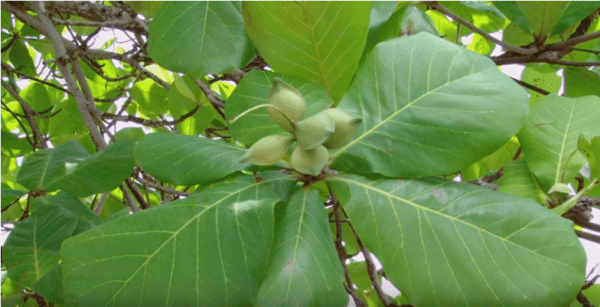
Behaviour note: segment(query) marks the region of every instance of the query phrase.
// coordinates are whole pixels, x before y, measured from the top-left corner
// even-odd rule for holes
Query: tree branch
[[[198,86],[205,94],[207,99],[213,106],[218,113],[225,119],[225,115],[221,109],[225,107],[224,101],[217,96],[217,95],[212,89],[199,79],[198,79],[194,81]]]
[[[433,9],[439,11],[448,16],[475,32],[492,42],[503,47],[508,50],[521,54],[530,55],[528,54],[533,54],[539,51],[537,47],[529,48],[525,48],[517,47],[507,43],[501,41],[495,38],[486,32],[478,28],[472,24],[470,22],[455,14],[440,4],[436,0],[431,2],[425,2]]]
[[[71,61],[67,54],[67,51],[63,42],[63,38],[59,35],[54,26],[45,13],[42,2],[30,2],[31,6],[38,14],[41,29],[44,29],[45,34],[51,41],[54,47],[56,54],[57,63],[71,94],[72,93],[76,100],[78,108],[87,127],[90,132],[90,135],[98,150],[101,150],[107,146],[95,123],[94,119],[87,106],[93,104],[93,101],[88,101],[84,94],[77,85],[69,70],[68,65]]]

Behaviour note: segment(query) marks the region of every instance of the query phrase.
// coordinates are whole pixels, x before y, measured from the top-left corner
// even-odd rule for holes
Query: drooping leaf
[[[524,13],[518,5],[516,1],[493,1],[494,6],[500,10],[503,14],[508,19],[517,25],[527,33],[532,33],[532,29],[530,24],[527,18]]]
[[[539,203],[543,203],[549,199],[545,192],[541,187],[535,176],[529,169],[525,160],[520,158],[519,160],[511,161],[505,164],[502,177],[496,182],[498,185],[498,191],[504,192],[513,195],[532,199]]]
[[[225,115],[228,121],[250,108],[262,104],[266,104],[272,85],[274,77],[278,77],[298,90],[303,95],[307,105],[307,109],[304,118],[308,118],[328,108],[333,102],[324,87],[317,83],[287,76],[275,73],[253,70],[246,74],[227,101],[225,108]],[[230,132],[235,139],[248,147],[260,139],[269,135],[287,133],[271,120],[265,108],[262,108],[247,114],[239,119],[229,126]]]
[[[462,183],[458,183],[437,178],[408,180],[373,178],[369,179],[353,175],[339,175],[327,181],[343,206],[362,241],[379,259],[389,280],[416,306],[474,305],[479,306],[564,306],[572,301],[585,279],[586,258],[584,249],[574,233],[571,222],[549,211],[533,201]]]
[[[522,130],[517,135],[529,168],[537,177],[542,187],[546,191],[556,183],[569,183],[577,174],[586,161],[582,154],[577,151],[577,139],[581,133],[591,136],[600,135],[600,112],[590,112],[590,110],[600,110],[600,97],[592,96],[573,98],[560,97],[555,94],[550,94],[533,105],[529,116]]]
[[[495,64],[486,57],[471,52],[427,33],[418,34],[380,43],[358,71],[357,76],[339,107],[366,120],[358,128],[354,139],[334,153],[331,167],[337,170],[358,173],[378,173],[390,176],[420,176],[449,173],[457,171],[490,154],[508,141],[520,128],[528,112],[527,96],[524,90],[496,68]]]
[[[594,12],[598,8],[600,7],[600,2],[596,1],[569,1],[566,7],[561,15],[550,15],[550,18],[557,18],[557,16],[560,16],[556,22],[550,33],[550,35],[558,34],[575,24]]]
[[[318,191],[313,189],[298,189],[290,198],[289,203],[278,208],[276,212],[275,234],[267,271],[259,289],[255,306],[347,306],[348,296],[342,285],[343,271],[331,238],[328,222],[327,214],[320,199]]]
[[[181,185],[193,185],[210,182],[224,177],[236,171],[244,169],[248,166],[239,162],[246,150],[242,147],[228,144],[223,141],[184,135],[174,135],[166,133],[154,133],[147,135],[136,144],[134,151],[135,158],[142,169],[161,181]]]
[[[132,173],[135,162],[133,155],[133,151],[134,143],[128,140],[122,140],[111,145],[99,152],[85,158],[78,159],[67,161],[62,165],[60,175],[46,188],[50,190],[61,190],[70,192],[74,195],[82,197],[97,193],[110,191],[116,188]]]
[[[273,207],[280,199],[268,185],[269,181],[288,180],[284,174],[272,179],[266,179],[257,183],[252,176],[239,176],[232,181],[205,188],[185,199],[130,215],[120,217],[66,241],[61,250],[63,287],[67,306],[133,306],[247,306],[253,303],[263,274],[273,235],[274,216]]]
[[[340,100],[346,91],[357,67],[364,47],[369,26],[370,2],[314,2],[243,2],[243,15],[248,34],[254,44],[271,68],[278,72],[318,82],[327,88],[330,97],[336,102]]]
[[[10,50],[9,58],[12,63],[13,67],[18,71],[30,76],[34,76],[37,74],[35,68],[34,62],[29,53],[27,48],[21,40],[16,40]]]
[[[41,188],[45,188],[52,184],[57,178],[61,176],[64,171],[64,163],[87,157],[87,151],[76,142],[72,141],[52,149],[47,149],[39,150],[27,156],[23,159],[23,163],[17,175],[17,182],[32,191]]]
[[[42,208],[30,217],[19,223],[15,227],[10,233],[3,247],[3,264],[7,267],[10,277],[13,282],[16,289],[23,289],[23,287],[31,287],[35,281],[39,279],[43,276],[59,263],[60,256],[59,255],[61,245],[63,241],[71,236],[77,225],[77,218],[73,216],[67,215],[61,213],[61,208],[57,206],[48,206]]]
[[[218,2],[204,1],[206,2],[164,2],[149,26],[148,52],[153,59],[162,66],[171,70],[191,73],[198,76],[208,73],[223,73],[242,66],[251,59],[253,53],[251,44],[244,31],[244,24],[239,7],[239,2],[232,2],[228,1]]]
[[[91,211],[89,207],[84,204],[76,197],[66,192],[60,192],[55,195],[44,196],[36,198],[31,204],[33,214],[39,210],[46,210],[43,208],[54,206],[61,208],[60,214],[67,216],[74,217],[77,219],[77,226],[73,233],[76,234],[84,232],[102,223],[102,220],[95,214]]]

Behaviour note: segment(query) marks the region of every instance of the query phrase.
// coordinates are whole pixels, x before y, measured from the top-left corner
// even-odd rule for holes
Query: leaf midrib
[[[211,205],[207,206],[200,212],[191,218],[180,227],[172,232],[172,235],[164,241],[161,245],[156,248],[156,251],[149,255],[147,255],[147,259],[135,270],[127,280],[123,281],[122,285],[115,293],[108,302],[114,302],[115,298],[120,292],[143,267],[169,242],[179,234],[179,232],[193,222],[203,214],[210,209],[217,206],[228,198],[239,194],[248,189],[255,188],[259,185],[279,180],[282,178],[273,178],[275,179],[266,180],[246,186],[232,193],[227,194],[226,196],[220,199],[214,201]],[[80,294],[78,298],[73,301],[78,300],[86,294],[94,290],[96,288],[94,287],[87,292]],[[222,258],[220,262],[223,262]],[[171,284],[168,286],[171,287]]]
[[[527,251],[550,261],[553,262],[562,264],[574,269],[578,269],[571,265],[566,263],[561,262],[555,259],[549,258],[541,254],[536,253],[533,251],[504,238],[501,237],[493,233],[469,223],[455,217],[444,214],[443,213],[413,202],[409,200],[380,189],[364,183],[354,180],[341,177],[335,178],[329,180],[334,180],[343,181],[348,183],[357,185],[396,200],[404,202],[416,208],[421,210],[430,212],[434,214],[439,215],[452,221],[460,223],[476,230],[481,233],[482,232],[487,234],[498,239],[502,242],[508,242],[512,245]],[[512,232],[511,236],[516,233],[518,232]]]
[[[355,139],[351,141],[332,155],[330,161],[335,160],[337,156],[338,156],[357,143],[363,138],[369,135],[375,131],[380,127],[385,124],[390,120],[402,112],[406,109],[412,106],[423,98],[432,93],[442,88],[443,88],[463,79],[481,74],[496,68],[495,67],[480,71],[474,74],[467,75],[453,80],[437,87],[425,93],[411,102],[408,102],[405,106],[389,115],[386,119],[381,121]],[[413,79],[409,78],[408,82]],[[376,92],[379,93],[379,90]],[[412,66],[412,60],[411,63]]]

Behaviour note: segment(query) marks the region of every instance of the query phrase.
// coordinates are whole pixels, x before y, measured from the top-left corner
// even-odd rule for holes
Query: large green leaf
[[[205,188],[185,199],[113,220],[66,241],[61,249],[63,285],[67,306],[247,306],[253,303],[264,271],[273,235],[274,217],[274,206],[280,199],[271,186],[276,181],[289,181],[284,174],[256,181],[252,176],[241,176],[232,181]]]
[[[298,90],[304,97],[307,105],[307,109],[304,118],[308,118],[316,114],[329,107],[333,102],[324,87],[314,82],[270,72],[253,70],[246,74],[227,101],[225,108],[225,113],[227,120],[229,120],[250,108],[258,105],[267,103],[267,99],[271,90],[273,79],[278,77]],[[229,126],[231,135],[238,141],[249,146],[263,137],[275,134],[287,133],[271,120],[265,108],[249,113]]]
[[[255,306],[347,306],[348,294],[344,289],[342,281],[343,271],[331,238],[327,215],[317,189],[299,189],[290,197],[289,204],[279,207],[276,215],[275,234],[273,245],[269,258],[268,269],[260,286]]]
[[[362,241],[379,259],[389,280],[416,306],[565,306],[572,301],[585,280],[586,255],[573,230],[573,224],[530,200],[466,184],[436,178],[407,180],[373,178],[369,179],[353,175],[339,175],[327,181],[343,206]]]
[[[255,2],[249,1],[242,4],[245,25],[249,36],[260,53],[272,68],[278,72],[318,82],[326,87],[331,98],[337,102],[342,98],[355,72],[364,47],[369,26],[370,2],[309,2]]]
[[[204,1],[200,2],[165,2],[156,14],[149,26],[148,52],[153,59],[162,66],[171,70],[192,73],[196,75],[202,75],[206,73],[223,73],[244,65],[246,61],[249,61],[253,53],[253,49],[245,33],[244,24],[239,7],[239,3],[227,1],[219,2]]]
[[[19,223],[15,227],[11,232],[3,246],[2,255],[2,261],[8,270],[9,278],[11,278],[16,289],[23,289],[24,286],[31,287],[35,281],[42,277],[55,266],[59,263],[60,258],[59,254],[61,245],[63,241],[71,236],[77,225],[77,217],[70,214],[58,206],[47,206],[42,208],[30,217]]]
[[[239,162],[246,150],[242,147],[226,143],[222,140],[215,140],[193,136],[183,135],[174,135],[166,133],[154,133],[147,135],[137,143],[134,152],[136,160],[142,169],[162,181],[179,185],[193,185],[210,182],[224,177],[236,171],[244,169],[248,166]]]
[[[537,177],[543,189],[547,191],[557,182],[569,183],[575,177],[586,162],[585,158],[577,149],[577,139],[581,133],[591,136],[600,135],[600,111],[600,96],[588,96],[576,98],[567,98],[551,94],[542,99],[532,106],[531,112],[523,128],[517,135],[529,168]]]
[[[332,168],[357,173],[378,173],[390,176],[419,176],[450,173],[464,168],[493,152],[508,141],[520,128],[528,112],[527,94],[524,90],[505,75],[488,58],[464,49],[444,40],[423,32],[409,37],[396,39],[378,44],[358,72],[357,76],[339,107],[364,118],[363,124],[357,129],[356,138],[333,154]]]

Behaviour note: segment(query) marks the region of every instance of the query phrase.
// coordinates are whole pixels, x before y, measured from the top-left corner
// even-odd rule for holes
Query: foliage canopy
[[[2,227],[12,229],[2,249],[2,306],[227,306],[346,306],[350,298],[359,306],[579,306],[598,299],[599,287],[586,285],[586,255],[577,235],[600,243],[599,237],[579,230],[600,228],[589,222],[589,210],[600,203],[600,2],[99,2],[2,2]],[[305,112],[285,130],[273,121],[272,84],[284,84],[305,103]],[[286,140],[282,159],[267,166],[242,163],[252,145],[264,146],[272,140]],[[307,152],[316,148],[325,151],[326,167],[302,174],[295,157],[296,146]],[[331,147],[331,135],[343,128],[331,117],[318,117],[335,107],[354,122],[347,141]],[[498,66],[520,63],[524,68],[520,79],[511,79]],[[382,290],[383,278],[402,292],[394,297]],[[120,34],[103,42],[102,33]],[[311,134],[314,124],[328,126]],[[314,163],[304,154],[302,164]],[[377,271],[375,256],[383,268]]]

